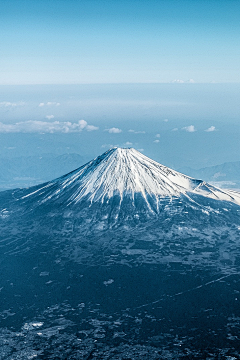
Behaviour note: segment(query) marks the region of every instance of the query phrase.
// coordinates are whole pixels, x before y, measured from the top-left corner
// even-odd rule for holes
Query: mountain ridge
[[[68,204],[81,202],[83,200],[94,202],[99,201],[103,203],[116,196],[119,197],[120,202],[127,196],[134,200],[136,194],[142,195],[147,204],[149,195],[156,203],[157,208],[159,198],[168,197],[179,197],[183,195],[191,198],[194,194],[218,200],[230,201],[240,205],[240,195],[238,192],[229,190],[222,190],[209,184],[204,181],[196,179],[180,173],[156,162],[132,148],[116,148],[111,149],[77,169],[52,181],[38,186],[38,188],[24,196],[23,199],[41,194],[39,202],[47,202],[50,200],[56,200],[64,196]]]

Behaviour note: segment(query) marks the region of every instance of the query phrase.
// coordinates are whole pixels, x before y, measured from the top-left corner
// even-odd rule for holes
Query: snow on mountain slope
[[[103,202],[107,201],[115,195],[120,196],[121,200],[126,196],[134,199],[135,194],[140,194],[147,201],[148,195],[157,199],[164,197],[179,197],[183,194],[189,197],[193,194],[200,195],[213,199],[229,201],[240,205],[240,193],[222,190],[215,187],[203,181],[189,177],[160,164],[144,155],[132,148],[113,148],[81,167],[70,173],[43,185],[25,195],[23,198],[27,198],[33,196],[41,196],[41,202],[62,198],[67,204],[72,203],[77,203],[86,200],[92,202]]]

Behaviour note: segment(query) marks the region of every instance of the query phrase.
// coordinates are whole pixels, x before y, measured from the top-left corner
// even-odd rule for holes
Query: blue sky
[[[200,0],[97,0],[0,0],[0,157],[39,155],[48,152],[57,154],[76,153],[92,158],[113,146],[132,146],[165,165],[176,168],[183,166],[198,168],[222,163],[226,161],[240,161],[240,155],[240,103],[239,99],[240,89],[240,0]]]
[[[225,1],[205,0],[167,0],[163,1],[123,0],[106,1],[46,0],[1,0],[0,11],[0,47],[1,51],[0,64],[0,84],[66,84],[89,83],[139,83],[183,81],[187,82],[192,79],[196,82],[240,82],[240,2],[232,0]]]

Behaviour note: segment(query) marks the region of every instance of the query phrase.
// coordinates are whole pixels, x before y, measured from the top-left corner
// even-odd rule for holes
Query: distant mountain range
[[[224,188],[236,188],[240,189],[240,161],[235,162],[228,162],[218,165],[203,168],[199,169],[195,169],[188,167],[183,167],[177,170],[192,177],[204,180],[210,182],[215,185]]]
[[[60,176],[80,166],[89,160],[88,158],[75,153],[58,155],[50,153],[48,154],[43,154],[40,156],[16,157],[10,158],[0,158],[0,190],[2,190],[20,187],[26,187],[31,186],[48,181],[52,179]]]

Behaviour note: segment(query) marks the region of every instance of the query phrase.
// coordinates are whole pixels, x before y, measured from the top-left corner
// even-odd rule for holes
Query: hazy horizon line
[[[175,85],[197,85],[202,84],[200,85],[206,84],[210,85],[227,84],[240,84],[240,82],[188,82],[190,81],[176,82],[173,81],[169,82],[105,82],[92,82],[72,83],[37,83],[7,84],[1,84],[0,82],[0,86],[34,86],[59,85],[89,85],[136,85],[134,84],[143,85],[156,84],[156,85],[160,84]]]

